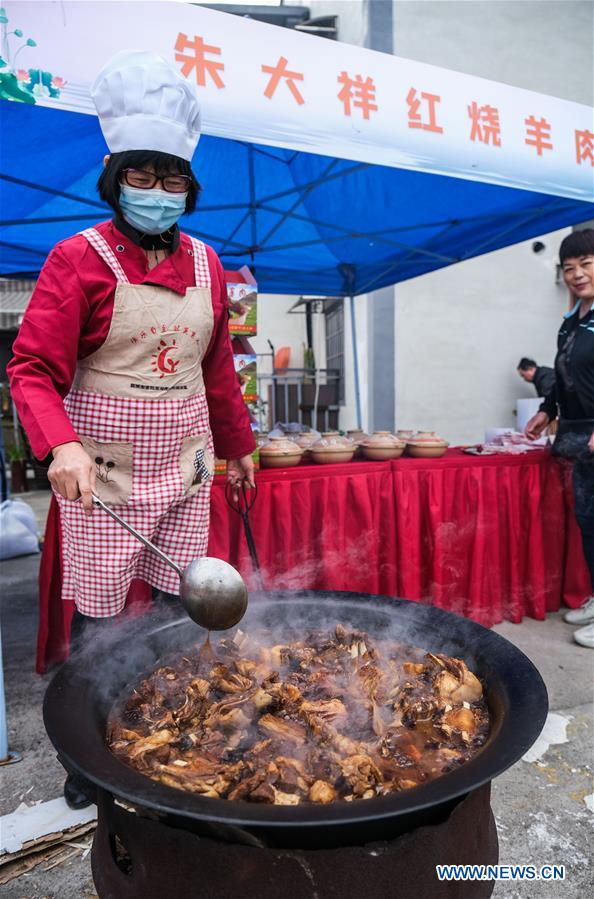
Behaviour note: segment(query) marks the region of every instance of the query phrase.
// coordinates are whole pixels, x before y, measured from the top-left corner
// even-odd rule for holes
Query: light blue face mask
[[[150,189],[133,188],[122,184],[120,192],[120,206],[125,220],[136,229],[146,234],[159,234],[166,231],[174,225],[185,210],[188,193],[175,193],[155,188]]]

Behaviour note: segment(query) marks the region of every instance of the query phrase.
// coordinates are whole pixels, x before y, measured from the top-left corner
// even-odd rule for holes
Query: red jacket
[[[43,267],[13,347],[14,356],[8,367],[12,395],[35,456],[43,460],[56,445],[79,440],[64,410],[63,399],[70,390],[78,360],[96,351],[106,339],[111,321],[116,283],[113,273],[84,237],[78,234],[56,245],[50,253]],[[214,251],[206,246],[210,270],[214,327],[210,344],[202,365],[216,456],[225,459],[238,458],[253,451],[255,443],[235,372],[228,329],[227,294],[222,266]],[[143,250],[108,221],[95,226],[111,247],[124,247],[115,253],[131,283],[162,285],[182,295],[194,283],[194,270],[190,239],[182,233],[178,248],[151,271]]]

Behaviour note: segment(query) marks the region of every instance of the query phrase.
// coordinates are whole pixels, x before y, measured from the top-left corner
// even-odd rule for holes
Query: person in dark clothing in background
[[[518,374],[525,382],[532,383],[539,397],[545,398],[553,391],[555,384],[555,372],[553,368],[546,366],[540,366],[532,359],[524,356],[520,361],[517,368]]]
[[[535,440],[553,419],[560,417],[552,453],[573,461],[573,480],[575,499],[575,513],[581,532],[586,560],[592,581],[592,594],[580,608],[566,613],[565,618],[569,623],[586,625],[574,633],[574,638],[580,645],[594,648],[594,229],[586,229],[569,234],[560,245],[560,261],[565,282],[576,301],[572,310],[565,315],[558,335],[557,354],[555,360],[555,385],[542,404],[539,411],[526,425],[526,435]]]

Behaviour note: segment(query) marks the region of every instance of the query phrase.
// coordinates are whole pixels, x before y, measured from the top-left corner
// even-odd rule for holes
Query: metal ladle
[[[93,494],[93,505],[99,507],[170,567],[175,570],[180,579],[180,596],[183,607],[193,621],[207,630],[225,630],[231,628],[241,620],[247,608],[248,598],[247,588],[240,574],[228,562],[212,557],[205,557],[191,561],[186,568],[182,569],[162,551],[137,531],[97,497]]]

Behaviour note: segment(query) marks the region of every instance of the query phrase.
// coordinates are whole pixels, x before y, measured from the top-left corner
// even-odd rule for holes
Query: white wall
[[[303,346],[306,341],[305,315],[297,314],[289,316],[289,310],[297,301],[298,297],[281,295],[262,294],[258,295],[258,326],[259,336],[248,339],[257,354],[270,354],[267,338],[271,341],[277,351],[282,347],[288,346],[291,350],[290,367],[301,368],[303,364]],[[259,362],[259,371],[268,373],[272,372],[272,358],[261,358]]]
[[[258,296],[258,327],[259,335],[249,339],[255,352],[263,355],[258,358],[258,374],[272,374],[273,362],[268,340],[272,343],[276,352],[282,347],[289,347],[291,352],[289,364],[289,368],[302,368],[304,347],[307,341],[305,310],[302,306],[298,312],[289,314],[289,310],[295,305],[299,298],[295,296],[266,294]],[[314,313],[312,323],[312,340],[316,365],[320,369],[326,368],[326,351],[324,315]],[[262,382],[261,398],[266,400],[268,382]]]
[[[369,378],[368,365],[368,339],[367,328],[368,322],[367,311],[368,295],[362,295],[354,298],[355,322],[356,331],[362,418],[361,425],[364,431],[369,431],[370,425],[367,403]],[[357,428],[358,423],[355,396],[355,380],[351,325],[350,302],[348,298],[344,300],[345,352],[345,404],[341,410],[339,422],[341,429],[345,430]]]
[[[270,354],[267,337],[277,350],[284,346],[291,347],[290,367],[299,368],[303,366],[303,347],[306,342],[305,314],[289,314],[289,309],[297,302],[298,297],[282,295],[258,295],[258,324],[259,336],[250,338],[250,342],[257,354]],[[345,430],[357,427],[356,412],[354,368],[351,333],[350,305],[347,298],[344,307],[345,346],[345,404],[340,413],[340,427]],[[355,314],[364,430],[369,427],[366,405],[368,380],[367,359],[367,296],[355,297]],[[313,345],[317,368],[326,368],[325,323],[323,313],[313,314]],[[272,360],[270,356],[264,356],[258,361],[260,373],[272,373]]]
[[[594,4],[589,0],[395,0],[393,6],[394,28],[393,38],[394,54],[400,56],[582,103],[592,105],[594,92],[592,48],[594,21]],[[351,4],[347,2],[345,11],[348,19]]]
[[[535,396],[534,388],[521,380],[515,370],[521,356],[531,356],[540,364],[552,365],[560,317],[568,309],[568,295],[563,285],[554,283],[558,245],[568,231],[562,230],[543,237],[546,249],[537,256],[532,249],[532,240],[455,265],[396,286],[396,421],[399,428],[423,427],[434,429],[454,443],[470,443],[483,440],[485,428],[492,426],[515,426],[514,410],[516,398]]]

